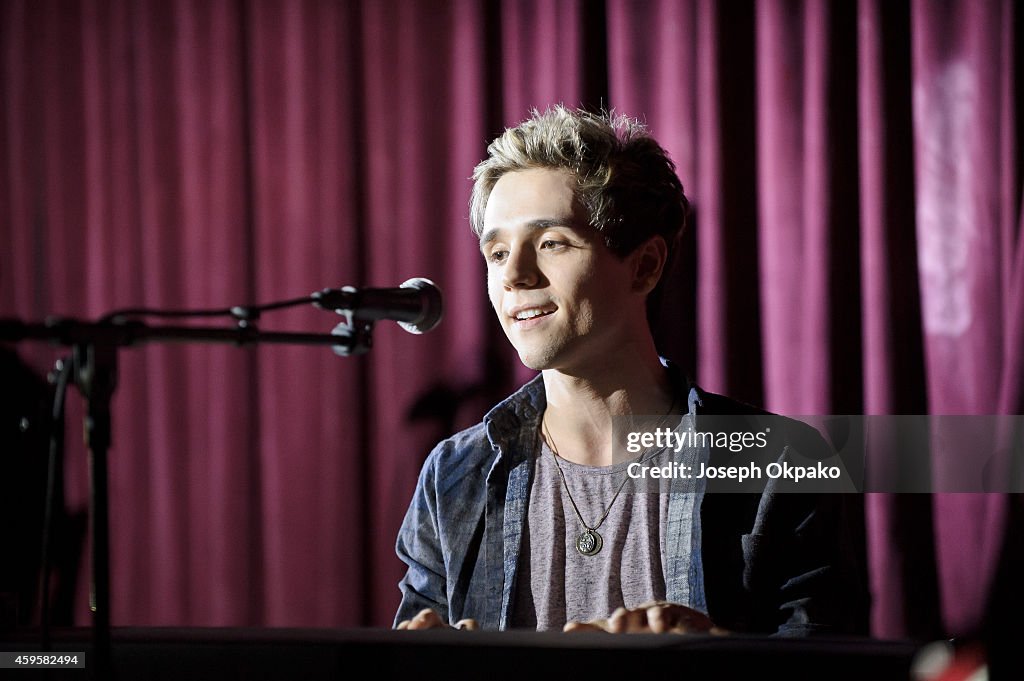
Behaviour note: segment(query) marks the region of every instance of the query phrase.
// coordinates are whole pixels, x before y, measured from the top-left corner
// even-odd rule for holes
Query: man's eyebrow
[[[480,238],[479,243],[480,248],[483,249],[486,245],[495,240],[499,231],[498,229],[491,229],[483,233]]]
[[[547,218],[528,221],[525,225],[530,232],[542,231],[554,227],[559,227],[572,228],[571,221],[566,219]],[[481,249],[491,242],[495,240],[501,230],[498,228],[493,228],[483,233],[480,238],[479,245]]]

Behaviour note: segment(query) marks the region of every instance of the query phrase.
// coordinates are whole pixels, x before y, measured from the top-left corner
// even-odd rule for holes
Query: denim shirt
[[[663,560],[667,599],[705,611],[717,625],[729,630],[798,637],[818,633],[867,634],[869,598],[864,560],[863,502],[859,495],[779,493],[770,480],[762,493],[676,495],[670,506]],[[481,423],[439,443],[425,462],[397,540],[397,554],[409,566],[399,585],[402,598],[394,623],[411,618],[424,608],[432,608],[451,624],[470,617],[484,629],[506,629],[510,620],[521,542],[526,521],[532,473],[532,455],[538,445],[539,425],[547,403],[540,375],[491,410]],[[688,414],[740,415],[766,414],[758,408],[695,388],[672,363],[665,362],[677,393],[688,395]],[[791,446],[807,453],[826,444],[816,429],[789,419],[777,448],[782,462]],[[719,454],[713,448],[709,454],[712,464]]]
[[[547,403],[542,376],[537,376],[486,414],[483,422],[439,443],[425,461],[411,504],[399,532],[396,551],[409,568],[399,584],[403,596],[394,622],[409,619],[424,608],[432,608],[451,624],[465,618],[474,618],[482,629],[506,629],[510,620],[522,536],[526,522],[532,473],[532,455],[539,445],[539,427]],[[700,493],[672,495],[669,504],[665,549],[663,557],[667,599],[706,611],[700,544]],[[680,371],[666,362],[677,394],[687,394],[689,414],[695,414],[701,403],[701,392],[688,384]]]

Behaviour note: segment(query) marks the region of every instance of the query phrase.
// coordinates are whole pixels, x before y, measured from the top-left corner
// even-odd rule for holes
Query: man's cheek
[[[501,287],[500,282],[495,281],[489,273],[487,281],[487,290],[488,298],[492,308],[499,317],[501,316]]]

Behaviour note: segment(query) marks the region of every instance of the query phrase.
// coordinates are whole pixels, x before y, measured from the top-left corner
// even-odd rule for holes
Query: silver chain
[[[590,531],[596,531],[603,524],[619,495],[629,479],[629,474],[626,475],[616,491],[611,501],[596,524],[592,527],[585,522],[569,488],[565,475],[558,461],[558,450],[547,426],[546,417],[542,419],[542,432],[549,446],[555,464],[570,502],[579,521],[583,527]],[[665,416],[669,416],[675,408],[677,401],[673,390],[673,399]]]

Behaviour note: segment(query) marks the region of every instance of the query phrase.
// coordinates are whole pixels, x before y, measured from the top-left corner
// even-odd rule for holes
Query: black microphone
[[[358,289],[348,286],[337,289],[326,289],[313,293],[311,297],[317,307],[338,312],[351,312],[354,319],[369,321],[384,319],[397,321],[402,328],[411,333],[421,334],[434,328],[443,318],[443,306],[441,290],[427,278],[413,278],[405,282],[398,288],[368,288]]]

